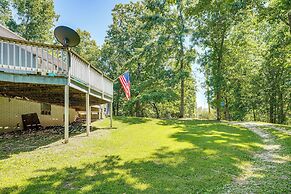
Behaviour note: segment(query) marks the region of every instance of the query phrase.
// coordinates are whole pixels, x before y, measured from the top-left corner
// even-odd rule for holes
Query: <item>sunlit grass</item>
[[[262,142],[258,136],[246,129],[212,121],[199,121],[163,120],[135,118],[117,117],[114,122],[114,126],[118,129],[100,129],[95,131],[88,137],[83,134],[74,136],[67,145],[63,144],[57,138],[54,142],[45,138],[38,142],[36,138],[23,140],[20,145],[21,138],[6,142],[1,140],[0,145],[5,147],[8,143],[12,146],[21,146],[18,150],[0,151],[0,193],[21,192],[28,193],[65,192],[128,193],[162,193],[166,192],[173,193],[223,192],[223,186],[230,183],[237,177],[244,173],[243,164],[252,164],[254,152],[261,150]],[[100,128],[109,126],[109,120],[102,122],[97,122],[93,125]],[[28,149],[31,144],[35,147]]]
[[[269,127],[261,127],[271,133],[276,139],[279,144],[282,145],[283,153],[285,155],[289,156],[291,159],[291,136],[284,132],[273,129]],[[283,129],[288,130],[288,128],[286,126],[281,125],[281,127],[283,126]]]

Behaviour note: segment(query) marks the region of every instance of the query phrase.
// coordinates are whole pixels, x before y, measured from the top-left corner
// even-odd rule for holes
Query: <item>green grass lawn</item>
[[[31,136],[22,136],[12,139],[0,139],[0,193],[52,193],[56,192],[73,193],[139,193],[143,192],[150,193],[189,193],[206,192],[211,193],[226,192],[225,186],[229,184],[238,176],[243,173],[244,169],[253,162],[253,153],[261,150],[263,143],[259,137],[247,129],[230,126],[226,123],[220,123],[213,121],[192,121],[164,120],[120,117],[115,119],[114,124],[117,129],[97,129],[88,137],[83,134],[73,136],[68,144],[61,144],[61,135],[54,135],[47,133]],[[106,121],[93,123],[97,127],[102,127],[110,125],[107,119]],[[274,190],[268,192],[275,192],[279,189],[274,186]],[[282,190],[288,193],[287,187]],[[262,173],[259,177],[265,177]]]

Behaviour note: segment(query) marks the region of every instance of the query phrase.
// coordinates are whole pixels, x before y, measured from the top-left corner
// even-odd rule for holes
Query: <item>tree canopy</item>
[[[2,0],[0,6],[1,16],[0,14],[1,23],[9,27],[12,31],[16,32],[24,38],[31,41],[39,41],[51,43],[53,40],[53,28],[59,16],[56,13],[54,9],[54,0],[33,0],[29,1],[25,0]],[[12,17],[11,12],[12,12],[11,7],[16,11],[15,17]]]
[[[74,50],[113,79],[128,70],[131,75],[131,100],[126,101],[119,82],[114,82],[114,115],[127,115],[170,118],[168,117],[193,117],[196,109],[196,81],[193,72],[194,63],[199,64],[205,76],[206,95],[209,105],[216,113],[216,119],[268,121],[274,123],[290,123],[291,103],[291,0],[212,0],[143,0],[133,3],[117,4],[112,11],[113,23],[110,25],[103,45],[97,45],[89,33],[81,29],[77,30],[81,37],[81,44]],[[55,12],[52,0],[34,0],[30,1],[20,0],[2,0],[0,6],[0,14],[1,24],[5,25],[29,40],[52,42],[53,38],[51,31],[58,16]],[[17,18],[12,17],[11,7],[16,10]]]

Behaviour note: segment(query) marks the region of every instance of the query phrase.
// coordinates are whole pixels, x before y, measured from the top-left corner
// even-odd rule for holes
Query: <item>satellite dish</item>
[[[80,42],[80,37],[77,32],[70,28],[65,26],[58,26],[54,31],[54,35],[58,41],[59,42],[65,47],[72,47],[77,46]]]

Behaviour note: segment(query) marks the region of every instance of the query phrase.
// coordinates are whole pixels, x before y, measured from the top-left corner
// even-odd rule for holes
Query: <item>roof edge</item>
[[[16,36],[20,39],[22,40],[26,40],[26,39],[22,37],[8,28],[0,23],[0,27],[1,27],[10,33]]]

